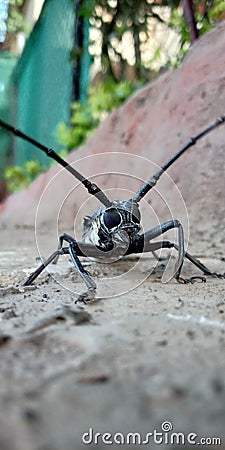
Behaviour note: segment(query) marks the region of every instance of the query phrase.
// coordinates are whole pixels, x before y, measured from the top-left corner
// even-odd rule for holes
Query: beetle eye
[[[117,226],[121,223],[121,215],[114,209],[110,209],[105,211],[103,218],[105,226],[109,229],[111,229]]]

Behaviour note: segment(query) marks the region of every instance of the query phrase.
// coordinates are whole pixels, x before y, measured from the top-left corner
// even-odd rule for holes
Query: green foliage
[[[98,84],[98,86],[90,88],[89,97],[87,102],[83,104],[77,102],[72,104],[71,126],[67,127],[62,123],[58,125],[57,134],[59,142],[64,145],[69,150],[82,144],[87,137],[95,130],[98,125],[109,112],[116,108],[127,99],[134,89],[129,81],[124,81],[117,83],[110,79],[105,82]],[[41,173],[45,170],[38,161],[28,161],[21,167],[16,165],[7,167],[5,171],[5,178],[7,182],[8,191],[13,192],[18,191],[26,187]],[[59,154],[64,159],[68,151],[64,150]]]
[[[164,49],[158,47],[146,66],[143,61],[143,46],[152,37],[148,19],[152,18],[177,32],[180,38],[180,47],[176,56],[166,64],[170,67],[179,66],[190,45],[190,35],[187,23],[184,17],[184,13],[181,0],[79,0],[79,14],[84,18],[90,20],[90,25],[101,31],[101,37],[99,41],[100,49],[97,56],[101,58],[101,65],[106,81],[90,88],[88,99],[85,103],[74,102],[71,107],[71,119],[69,127],[62,123],[58,124],[57,133],[59,142],[69,150],[82,144],[93,132],[102,120],[114,109],[120,106],[132,93],[138,86],[133,86],[131,82],[126,79],[126,67],[129,62],[135,69],[135,79],[139,80],[139,85],[149,80],[149,66],[160,59]],[[193,0],[196,25],[200,35],[212,28],[214,24],[225,18],[225,0]],[[13,192],[25,187],[43,170],[38,161],[27,161],[23,167],[13,166],[7,168],[5,174],[9,191]],[[9,0],[9,16],[7,22],[8,33],[14,33],[27,29],[22,12],[23,0]],[[127,54],[122,51],[122,42],[126,33],[132,36],[130,43],[134,55],[132,64],[127,58]],[[75,62],[82,54],[82,49],[77,48],[71,51],[71,57]],[[170,10],[170,19],[166,21],[161,11],[167,6]],[[95,57],[94,50],[91,57]]]
[[[16,33],[22,31],[27,31],[27,25],[25,20],[24,19],[23,14],[21,8],[23,6],[24,0],[9,0],[8,18],[6,23],[7,25],[7,32],[11,34]]]
[[[180,8],[176,8],[171,11],[171,16],[168,22],[168,26],[172,28],[179,34],[180,38],[180,47],[177,53],[173,58],[168,61],[167,66],[168,67],[176,67],[180,65],[182,61],[190,46],[190,35],[187,23],[184,18],[183,14],[183,10]]]
[[[128,80],[124,81],[116,82],[109,77],[105,82],[99,84],[95,87],[91,87],[90,90],[89,101],[92,107],[93,112],[97,114],[101,114],[103,112],[110,112],[114,109],[118,107],[130,96],[134,89],[132,85]]]
[[[121,80],[126,78],[126,63],[132,59],[128,59],[129,52],[124,53],[122,42],[126,33],[132,36],[130,43],[130,49],[133,53],[133,62],[129,62],[135,69],[137,79],[141,79],[147,82],[151,77],[149,74],[149,67],[156,61],[157,53],[153,57],[146,66],[146,58],[143,57],[144,53],[143,44],[149,42],[152,38],[152,30],[149,26],[149,19],[154,18],[156,22],[161,23],[177,32],[180,38],[180,47],[177,54],[173,56],[172,60],[168,61],[167,67],[178,66],[182,61],[186,53],[190,46],[190,35],[187,23],[185,19],[184,2],[177,0],[86,0],[80,0],[80,14],[89,19],[92,26],[97,28],[101,33],[102,38],[98,44],[102,46],[100,51],[101,59],[101,63],[103,72],[112,76],[116,80]],[[225,18],[225,0],[192,0],[197,29],[200,35],[211,29],[214,23]],[[120,67],[120,73],[115,73],[114,66],[115,60]],[[170,20],[165,19],[165,6],[170,13]],[[94,50],[92,55],[95,57]]]
[[[97,126],[99,122],[98,119],[93,116],[91,105],[89,103],[82,105],[81,103],[75,102],[72,106],[71,127],[67,127],[64,123],[59,123],[56,133],[59,143],[65,146],[69,150],[80,145],[93,131]]]
[[[133,85],[128,81],[122,81],[117,83],[110,78],[107,81],[100,83],[95,87],[90,88],[87,102],[83,103],[76,102],[72,104],[72,111],[70,128],[62,123],[59,124],[57,130],[57,137],[60,144],[65,145],[68,150],[75,148],[82,144],[94,131],[102,120],[106,117],[108,113],[119,106],[130,96],[134,89]]]
[[[103,72],[112,77],[116,81],[126,79],[126,64],[132,65],[135,70],[136,78],[145,82],[149,80],[149,70],[146,70],[143,60],[143,46],[151,37],[152,32],[149,26],[149,19],[154,18],[158,21],[166,24],[159,10],[169,3],[165,0],[158,0],[150,2],[149,0],[81,0],[79,9],[80,15],[84,15],[85,18],[89,18],[92,26],[99,30],[101,34],[101,38],[98,43],[100,47],[101,64]],[[125,53],[123,49],[124,45],[123,40],[130,36],[129,46],[129,50]],[[178,6],[180,0],[170,0],[169,7],[173,8]],[[115,61],[119,70],[119,74],[115,70]],[[94,49],[92,48],[92,55],[95,57]]]
[[[208,18],[212,21],[219,21],[225,18],[225,1],[223,0],[214,0],[212,8],[208,11]]]
[[[16,165],[14,166],[8,166],[5,171],[5,178],[7,182],[7,187],[9,191],[9,192],[13,192],[18,191],[28,186],[30,182],[34,180],[38,174],[40,174],[43,170],[43,168],[38,161],[28,161],[21,167]]]
[[[218,21],[225,17],[225,0],[214,0],[209,9],[207,2],[204,0],[194,0],[193,3],[196,26],[200,36],[209,31],[214,25]],[[184,16],[183,8],[176,8],[171,10],[171,16],[168,22],[168,26],[172,28],[179,34],[180,40],[180,47],[178,52],[174,59],[169,61],[167,64],[167,67],[176,67],[180,65],[191,44],[189,28]]]

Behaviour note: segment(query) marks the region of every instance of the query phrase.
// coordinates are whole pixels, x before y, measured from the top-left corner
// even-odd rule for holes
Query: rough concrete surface
[[[185,446],[181,434],[178,448],[193,448],[187,438],[190,433],[196,433],[195,442],[200,443],[202,438],[221,438],[221,446],[208,440],[207,448],[225,448],[225,357],[225,312],[224,279],[208,278],[206,283],[180,284],[173,280],[166,284],[160,282],[167,261],[156,262],[152,254],[141,257],[130,257],[112,264],[102,264],[87,260],[84,265],[98,284],[98,300],[82,307],[74,303],[77,293],[82,292],[83,285],[67,257],[61,257],[58,265],[49,267],[29,289],[18,288],[29,272],[40,263],[35,257],[49,255],[57,246],[57,236],[62,230],[73,234],[75,225],[80,235],[80,218],[88,211],[92,213],[98,202],[88,197],[81,186],[74,187],[74,179],[55,167],[39,178],[25,191],[10,197],[1,207],[0,312],[0,450],[70,450],[82,448],[114,448],[127,437],[127,433],[136,431],[135,441],[138,448],[140,439],[146,440],[146,433],[162,432],[162,444],[158,433],[155,438],[149,435],[144,448],[175,448],[171,441],[171,431],[185,434]],[[179,69],[165,74],[156,81],[138,92],[122,107],[107,119],[83,148],[70,155],[70,161],[85,159],[76,163],[76,168],[99,183],[111,195],[120,198],[139,188],[141,180],[151,175],[156,163],[162,163],[193,134],[224,112],[225,27],[225,22],[196,42]],[[224,231],[225,206],[224,155],[225,129],[222,125],[179,160],[154,192],[143,203],[144,230],[172,216],[182,219],[188,241],[190,223],[189,250],[215,271],[225,272]],[[183,276],[189,277],[200,273],[192,264],[185,263]],[[94,435],[89,445],[82,443],[82,435],[92,428]],[[123,448],[133,448],[132,436],[129,444],[119,445]]]

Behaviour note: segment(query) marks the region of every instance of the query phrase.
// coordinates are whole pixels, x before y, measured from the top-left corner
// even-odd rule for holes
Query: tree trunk
[[[192,0],[183,0],[185,18],[187,22],[189,28],[191,40],[192,44],[199,36],[198,31],[196,25],[193,9],[193,5]]]

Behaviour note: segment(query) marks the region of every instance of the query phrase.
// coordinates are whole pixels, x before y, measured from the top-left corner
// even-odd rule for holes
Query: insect
[[[145,252],[154,252],[163,248],[175,248],[178,254],[173,275],[178,282],[185,283],[192,283],[197,280],[206,281],[205,276],[194,276],[188,279],[181,277],[181,271],[185,257],[206,275],[225,279],[225,273],[217,273],[210,270],[200,261],[184,250],[184,234],[182,226],[179,220],[170,220],[142,234],[139,233],[141,229],[141,217],[139,203],[148,192],[153,188],[164,173],[178,158],[199,140],[219,126],[225,123],[225,115],[220,115],[216,121],[194,136],[163,165],[152,175],[130,199],[122,201],[116,200],[110,200],[98,186],[87,179],[51,149],[47,147],[15,128],[0,119],[0,125],[13,134],[29,142],[44,152],[60,164],[85,186],[90,194],[96,197],[102,205],[91,215],[83,218],[83,242],[78,242],[71,236],[65,233],[60,236],[58,248],[24,281],[23,286],[29,286],[50,263],[56,263],[60,255],[70,255],[72,262],[86,285],[87,290],[78,296],[76,302],[86,302],[94,299],[96,295],[96,285],[80,261],[80,257],[101,257],[105,255],[115,258],[127,255]],[[167,240],[151,242],[155,239],[174,227],[178,232],[178,244]]]

